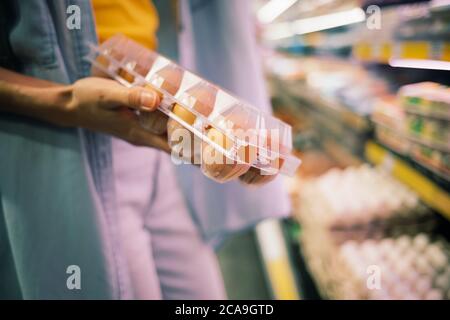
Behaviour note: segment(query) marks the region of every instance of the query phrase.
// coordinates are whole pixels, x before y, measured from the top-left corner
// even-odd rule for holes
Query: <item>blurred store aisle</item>
[[[254,232],[250,230],[236,235],[229,239],[218,252],[219,260],[223,274],[229,299],[271,299],[269,290],[267,286],[261,260],[255,239]]]

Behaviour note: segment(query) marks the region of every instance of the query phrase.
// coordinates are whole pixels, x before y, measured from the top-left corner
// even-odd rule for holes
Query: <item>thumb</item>
[[[124,106],[135,109],[145,108],[146,111],[154,111],[159,106],[160,102],[160,97],[158,93],[154,90],[146,88],[141,87],[137,87],[127,88],[119,84],[115,84],[114,87],[109,90],[107,96],[103,101],[105,102],[105,107],[108,108],[120,106]]]

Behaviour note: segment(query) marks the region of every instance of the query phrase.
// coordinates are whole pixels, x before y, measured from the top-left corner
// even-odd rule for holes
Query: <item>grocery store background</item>
[[[450,59],[450,1],[262,0],[254,3],[255,19],[275,114],[293,127],[295,148],[303,163],[295,177],[286,179],[293,204],[292,218],[282,222],[268,221],[258,225],[255,231],[240,234],[228,241],[219,253],[229,298],[324,299],[450,299],[450,198],[449,191],[450,169],[450,96],[449,81]]]

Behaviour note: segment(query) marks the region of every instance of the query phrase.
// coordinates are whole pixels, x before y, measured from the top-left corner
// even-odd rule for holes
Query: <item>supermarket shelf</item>
[[[443,113],[428,112],[424,112],[419,110],[415,110],[412,108],[408,108],[404,111],[408,114],[412,114],[426,117],[436,119],[444,119],[450,121],[450,113],[446,113],[442,112]]]
[[[378,126],[387,129],[396,133],[396,135],[400,136],[406,141],[414,142],[414,143],[422,145],[430,148],[439,150],[445,152],[450,152],[450,145],[448,144],[438,143],[428,140],[430,139],[423,138],[419,136],[416,137],[409,133],[405,133],[399,129],[394,129],[382,122],[378,120],[371,120]]]
[[[413,162],[419,166],[419,167],[429,171],[431,176],[436,179],[436,178],[443,181],[442,185],[450,182],[450,176],[444,172],[441,171],[427,162],[430,161],[426,158],[422,158],[419,156],[411,154],[410,150],[411,146],[405,137],[404,143],[400,146],[406,148],[402,150],[398,148],[400,147],[396,143],[391,141],[387,141],[379,140],[378,142],[383,146],[397,153],[401,156],[405,157],[409,157]]]
[[[361,165],[364,161],[337,143],[331,140],[324,140],[321,144],[325,152],[335,161],[342,167],[352,166],[356,166]]]
[[[371,163],[382,166],[388,170],[398,179],[407,185],[417,193],[423,202],[443,215],[450,221],[450,194],[427,177],[412,167],[406,162],[373,141],[369,141],[366,145],[365,153],[366,157]]]
[[[426,2],[429,0],[392,0],[388,1],[378,0],[371,0],[369,1],[364,1],[363,9],[364,8],[366,8],[371,5],[376,5],[382,7],[393,6],[398,5],[402,5],[414,3]]]
[[[352,112],[340,104],[323,98],[321,94],[318,93],[310,88],[302,87],[298,89],[298,97],[308,101],[312,105],[324,112],[333,115],[341,121],[347,124],[351,127],[359,131],[368,131],[370,127],[369,121],[367,119]]]
[[[402,41],[404,42],[392,43],[390,42],[375,44],[367,42],[362,42],[355,44],[352,51],[354,58],[363,62],[371,62],[387,64],[392,59],[421,59],[445,61],[450,61],[450,42],[442,41],[437,41],[433,42],[427,41]]]
[[[329,115],[334,118],[347,125],[348,127],[361,132],[368,132],[371,128],[370,121],[365,117],[358,115],[339,103],[323,98],[323,96],[315,90],[300,82],[287,83],[280,79],[272,79],[272,81],[279,91],[280,92],[293,98],[305,101],[308,105],[313,106],[316,111]]]

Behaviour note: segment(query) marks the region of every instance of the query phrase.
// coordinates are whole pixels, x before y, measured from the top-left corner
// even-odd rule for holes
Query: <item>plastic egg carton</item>
[[[164,118],[167,123],[168,141],[174,155],[183,161],[200,165],[205,175],[219,182],[224,182],[240,177],[244,182],[255,183],[271,181],[277,174],[293,175],[300,164],[300,160],[291,154],[292,146],[292,136],[291,127],[283,122],[236,98],[222,89],[210,83],[191,72],[184,69],[168,59],[121,35],[116,35],[99,46],[92,45],[88,60],[99,70],[128,87],[141,86],[156,90],[160,95],[161,101],[158,111],[151,112],[142,108],[136,111],[143,127],[157,134],[165,133]]]

